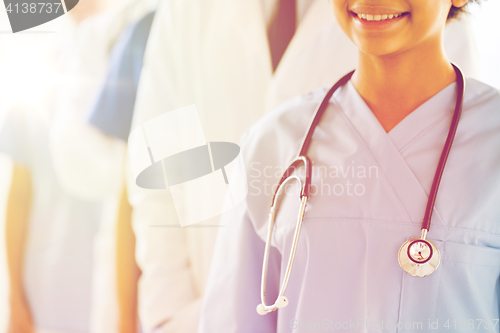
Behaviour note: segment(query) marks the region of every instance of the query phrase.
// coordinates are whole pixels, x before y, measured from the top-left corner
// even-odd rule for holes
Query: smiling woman
[[[243,140],[242,152],[249,165],[290,166],[285,173],[266,181],[284,184],[290,179],[303,181],[300,193],[268,194],[248,196],[244,205],[222,217],[227,227],[221,230],[204,307],[200,332],[252,332],[283,333],[300,328],[319,332],[324,328],[318,323],[362,323],[357,332],[380,331],[395,333],[405,329],[423,330],[448,328],[460,320],[468,322],[465,328],[461,322],[454,327],[461,332],[477,331],[483,322],[494,323],[499,319],[500,233],[500,189],[500,117],[500,91],[471,78],[465,79],[460,68],[450,62],[443,46],[443,35],[453,5],[455,17],[468,0],[330,0],[339,26],[358,48],[357,69],[346,75],[328,90],[319,89],[309,98],[298,96],[252,127]],[[360,166],[376,166],[380,176],[363,178],[363,195],[349,195],[348,191],[328,193],[325,189],[338,187],[341,181],[314,171],[337,165],[347,167],[353,162]],[[300,159],[305,164],[306,176],[294,170]],[[265,180],[263,176],[251,180],[262,191]],[[384,328],[362,325],[384,322]],[[224,308],[223,316],[219,315],[222,303],[231,305]]]

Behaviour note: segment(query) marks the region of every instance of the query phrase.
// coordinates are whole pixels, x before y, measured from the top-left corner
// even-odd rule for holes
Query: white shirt
[[[298,152],[314,111],[326,93],[326,88],[295,98],[264,118],[249,131],[242,146],[250,191],[244,204],[223,216],[224,227],[220,232],[202,311],[200,333],[224,332],[273,333],[304,329],[314,333],[328,329],[348,329],[358,332],[400,332],[396,324],[419,323],[425,332],[430,322],[438,322],[440,331],[445,331],[444,324],[459,326],[465,318],[488,320],[491,330],[499,316],[500,236],[500,150],[498,144],[500,137],[500,92],[473,79],[467,79],[463,112],[440,186],[429,232],[427,238],[436,244],[441,254],[441,264],[432,275],[422,278],[411,277],[400,268],[397,259],[398,250],[407,239],[419,237],[428,194],[450,125],[456,98],[456,83],[451,84],[415,110],[387,134],[350,82],[335,93],[315,132],[307,155],[313,163],[311,196],[308,202],[287,290],[288,306],[265,316],[256,314],[256,307],[260,302],[260,287],[264,246],[267,233],[269,209],[273,193],[272,188]],[[277,215],[271,245],[267,293],[268,304],[274,302],[286,268],[296,224],[299,204],[298,185],[294,184],[282,199]],[[302,166],[297,174],[303,179]]]

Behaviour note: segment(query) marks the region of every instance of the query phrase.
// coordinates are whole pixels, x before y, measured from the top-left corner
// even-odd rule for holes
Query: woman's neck
[[[413,111],[437,93],[456,80],[455,72],[440,43],[433,43],[436,47],[426,45],[395,55],[375,56],[364,53],[360,51],[358,67],[352,79],[352,83],[387,133]]]

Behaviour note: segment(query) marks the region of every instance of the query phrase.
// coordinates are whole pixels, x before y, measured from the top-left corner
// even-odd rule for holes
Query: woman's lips
[[[351,12],[354,19],[363,29],[372,30],[381,30],[389,28],[393,26],[397,23],[406,18],[409,14],[408,12],[398,13],[359,13]]]

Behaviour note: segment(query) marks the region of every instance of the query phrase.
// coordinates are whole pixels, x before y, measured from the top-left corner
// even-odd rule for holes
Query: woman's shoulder
[[[469,133],[483,135],[487,132],[491,132],[497,139],[500,132],[500,91],[496,88],[475,79],[468,78],[466,82],[462,116],[461,121],[471,126],[466,126]]]
[[[315,111],[327,92],[328,87],[322,87],[308,93],[299,95],[283,103],[273,111],[266,115],[251,127],[244,135],[241,142],[243,151],[247,150],[247,156],[250,160],[254,160],[262,155],[257,152],[267,152],[272,153],[274,157],[281,161],[283,160],[288,161],[296,155]]]
[[[284,121],[288,119],[294,119],[301,116],[312,116],[313,112],[324,97],[327,92],[329,87],[325,86],[325,87],[318,88],[309,92],[298,95],[281,103],[277,108],[263,117],[251,127],[253,128],[264,127],[272,125],[280,124],[285,125]]]
[[[302,141],[317,107],[327,92],[327,88],[321,88],[308,93],[297,96],[283,103],[273,111],[262,118],[245,133],[240,143],[248,185],[248,195],[245,201],[249,216],[253,223],[253,227],[261,238],[265,240],[268,208],[272,198],[274,186],[278,183],[282,174],[299,152]]]
[[[307,126],[317,107],[324,97],[329,87],[322,87],[309,92],[298,95],[284,102],[271,112],[267,114],[258,121],[246,132],[246,137],[256,139],[269,135],[283,134],[294,135],[298,133],[302,133]]]
[[[464,109],[482,107],[489,109],[493,111],[500,112],[500,90],[487,84],[475,79],[471,78],[467,78],[466,81],[464,101]]]

